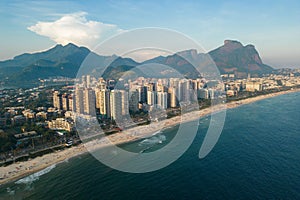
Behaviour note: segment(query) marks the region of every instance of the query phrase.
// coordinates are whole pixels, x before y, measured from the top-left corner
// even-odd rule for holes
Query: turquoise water
[[[5,185],[0,187],[0,199],[129,199],[267,199],[300,199],[300,130],[299,126],[300,110],[298,103],[300,99],[300,93],[293,93],[264,100],[251,104],[228,110],[224,129],[218,142],[210,154],[202,160],[198,158],[199,149],[202,143],[210,118],[202,118],[196,138],[191,146],[182,157],[169,166],[158,171],[142,174],[133,174],[120,172],[109,168],[99,162],[89,154],[85,154],[48,168],[44,171],[16,182]],[[156,136],[163,142],[157,143],[155,138],[146,141],[139,141],[121,146],[132,151],[138,151],[146,145],[151,145],[149,151],[159,148],[168,142],[176,132],[176,127],[166,130]]]

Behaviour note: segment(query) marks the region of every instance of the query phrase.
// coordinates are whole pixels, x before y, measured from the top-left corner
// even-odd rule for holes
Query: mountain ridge
[[[119,78],[125,72],[141,64],[145,64],[154,63],[166,65],[174,69],[186,77],[191,78],[195,78],[199,77],[199,72],[193,67],[196,65],[201,65],[206,68],[205,63],[209,63],[212,58],[221,73],[230,73],[239,72],[255,74],[269,73],[273,68],[263,63],[254,45],[249,44],[244,46],[240,42],[233,40],[225,40],[223,45],[205,54],[199,53],[194,49],[185,50],[168,56],[159,56],[140,63],[130,58],[124,58],[115,55],[109,56],[104,56],[96,54],[85,47],[80,47],[70,43],[64,46],[59,44],[47,50],[35,53],[26,53],[16,56],[12,59],[4,61],[0,61],[0,78],[9,82],[14,82],[19,83],[29,81],[33,82],[41,78],[46,78],[54,76],[63,76],[72,78],[76,77],[77,71],[82,69],[79,67],[83,65],[87,66],[82,73],[95,73],[99,74],[106,73],[104,77]],[[102,66],[111,66],[110,70],[105,70]]]

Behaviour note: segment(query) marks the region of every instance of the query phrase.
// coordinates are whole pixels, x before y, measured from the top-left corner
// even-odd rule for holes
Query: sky
[[[300,1],[294,0],[279,1],[275,0],[245,1],[238,0],[224,1],[213,0],[209,1],[127,1],[78,0],[73,1],[65,0],[38,1],[16,0],[1,0],[0,5],[0,24],[1,28],[0,35],[0,60],[10,59],[17,55],[28,52],[36,52],[48,49],[58,44],[66,44],[70,42],[93,49],[96,44],[118,34],[135,29],[146,27],[155,27],[175,30],[193,39],[207,51],[212,50],[222,45],[225,39],[239,40],[244,45],[253,43],[261,56],[263,61],[275,68],[288,67],[300,67]]]

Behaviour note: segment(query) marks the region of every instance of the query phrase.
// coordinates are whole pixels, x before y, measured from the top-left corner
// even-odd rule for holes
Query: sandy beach
[[[235,102],[230,102],[225,104],[221,104],[200,110],[187,113],[181,116],[177,116],[172,118],[142,126],[138,126],[106,137],[112,142],[107,144],[106,140],[97,139],[74,147],[68,148],[64,150],[58,151],[38,157],[22,162],[17,162],[5,167],[0,167],[0,185],[11,182],[46,168],[50,166],[68,159],[81,154],[101,148],[105,147],[107,145],[111,145],[111,143],[118,144],[124,143],[136,140],[145,137],[150,136],[154,133],[163,129],[167,127],[171,127],[178,124],[185,122],[191,121],[208,115],[214,112],[218,112],[225,109],[229,109],[261,100],[289,93],[295,92],[299,92],[300,89],[295,89],[293,90],[285,91],[249,98]]]

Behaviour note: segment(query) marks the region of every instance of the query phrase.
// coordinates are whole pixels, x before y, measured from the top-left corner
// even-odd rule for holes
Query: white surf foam
[[[158,136],[153,136],[153,137],[145,139],[140,142],[140,146],[143,145],[152,145],[162,143],[166,140],[166,136],[164,135],[156,135]]]
[[[39,177],[50,172],[50,171],[56,167],[56,165],[52,165],[42,170],[30,175],[15,182],[17,184],[30,184],[37,180],[39,180]]]

